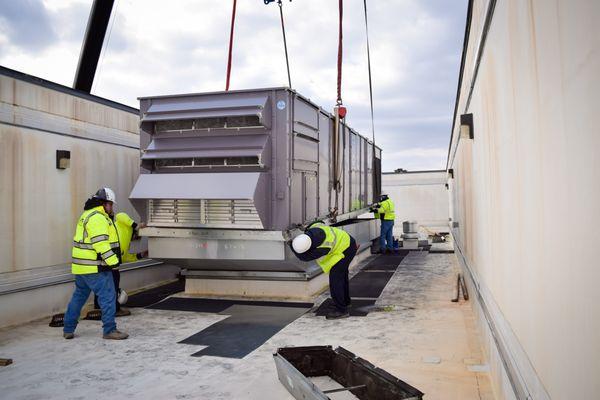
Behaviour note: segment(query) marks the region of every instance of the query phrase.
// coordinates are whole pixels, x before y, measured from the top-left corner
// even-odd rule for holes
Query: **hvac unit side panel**
[[[346,125],[343,125],[343,160],[342,169],[344,172],[343,197],[342,209],[344,214],[350,211],[350,188],[351,184],[350,163],[350,131]]]
[[[304,174],[304,183],[305,205],[305,221],[314,220],[317,216],[317,178],[316,173],[306,172]]]
[[[318,215],[324,215],[328,213],[330,208],[331,194],[332,185],[330,180],[331,178],[331,134],[332,128],[331,119],[326,115],[320,112],[319,135],[319,172],[318,181],[319,189],[319,204]]]
[[[303,187],[303,176],[302,172],[298,171],[294,171],[292,175],[291,184],[291,206],[290,210],[291,218],[291,223],[300,223],[304,221],[304,210]]]
[[[369,161],[371,145],[365,140],[364,144],[365,144],[363,151],[363,161],[362,165],[363,165],[362,177],[364,184],[364,200],[365,204],[371,203],[371,195],[372,191],[371,184],[372,186],[372,181],[369,176],[370,170],[370,165]]]
[[[271,225],[273,229],[285,229],[292,221],[292,217],[290,212],[293,198],[291,179],[293,142],[292,136],[293,94],[285,90],[273,90],[270,95],[274,98],[272,102],[273,112],[272,111],[273,119],[271,135],[273,144],[272,165],[271,173],[272,175],[271,188],[272,194],[271,211],[272,221]]]
[[[316,140],[318,139],[319,121],[319,112],[318,108],[310,104],[298,97],[296,97],[294,103],[294,121],[293,128],[295,132],[308,136]]]
[[[294,135],[294,159],[316,163],[318,162],[318,142],[315,140],[310,140],[301,136]]]

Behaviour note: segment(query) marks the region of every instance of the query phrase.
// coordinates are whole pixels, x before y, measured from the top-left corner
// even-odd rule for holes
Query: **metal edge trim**
[[[8,77],[56,91],[74,96],[106,106],[126,112],[138,115],[139,114],[139,110],[130,106],[84,92],[35,76],[31,75],[0,65],[0,75]]]
[[[535,371],[528,357],[526,363],[530,368],[530,376],[534,376],[537,382],[530,384],[519,369],[517,360],[511,352],[506,344],[508,340],[498,327],[500,324],[495,319],[490,310],[490,303],[494,301],[493,299],[486,300],[487,296],[483,294],[481,283],[474,272],[465,255],[460,243],[457,239],[456,228],[452,228],[451,233],[456,249],[455,254],[460,264],[467,273],[471,288],[475,289],[477,302],[484,317],[504,369],[504,372],[507,376],[516,398],[520,400],[529,400],[534,399],[530,387],[536,387],[543,390],[542,399],[551,399],[543,385],[541,380]],[[519,345],[518,337],[512,334]],[[511,327],[507,320],[504,325]],[[523,351],[526,358],[527,354]],[[499,318],[503,318],[501,314]]]
[[[74,275],[66,271],[63,273],[59,273],[53,276],[38,277],[27,280],[18,281],[0,286],[0,296],[15,293],[32,290],[44,287],[53,286],[71,282],[75,280]],[[152,260],[144,260],[126,264],[118,270],[122,272],[126,272],[143,268],[161,265],[164,262]],[[65,269],[70,268],[70,264],[64,264]]]

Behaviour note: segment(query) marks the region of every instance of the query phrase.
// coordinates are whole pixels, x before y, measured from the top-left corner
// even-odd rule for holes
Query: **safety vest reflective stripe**
[[[86,210],[78,222],[76,229],[72,251],[72,274],[86,274],[97,273],[101,267],[113,267],[119,264],[120,256],[120,250],[118,234],[114,225],[106,213],[100,207],[90,210]],[[103,217],[106,221],[106,230],[103,229],[104,223],[99,219]]]
[[[327,239],[318,247],[320,248],[334,248],[337,242],[337,236],[334,230],[329,227],[325,225],[317,225],[322,229],[327,229],[333,237],[333,241],[327,241]]]
[[[379,213],[385,214],[384,215],[384,220],[395,220],[395,218],[394,205],[390,198],[387,199],[380,203],[380,208],[378,209]]]
[[[93,243],[102,242],[100,241],[108,240],[110,236],[106,235],[99,235],[90,239],[90,242]],[[86,235],[86,233],[88,232],[84,231],[84,240]],[[85,226],[84,224],[84,228],[85,230]]]
[[[93,250],[94,250],[93,246],[92,244],[82,243],[75,241],[73,242],[73,246],[80,249]]]
[[[95,215],[99,213],[98,211],[93,211],[85,218],[82,225],[83,225],[83,237],[82,242],[83,240],[84,242],[88,235],[86,228],[86,226],[90,218]]]
[[[116,255],[112,249],[109,250],[101,254],[102,259],[104,259],[104,260],[112,256]]]
[[[325,273],[329,273],[335,264],[345,257],[344,252],[350,245],[351,241],[348,233],[338,228],[330,227],[321,223],[317,223],[310,226],[309,228],[319,228],[323,230],[326,236],[325,241],[317,248],[324,248],[329,249],[329,253],[315,260]]]
[[[72,261],[75,264],[85,265],[94,266],[104,265],[102,260],[89,260],[77,258],[74,258],[73,256]]]

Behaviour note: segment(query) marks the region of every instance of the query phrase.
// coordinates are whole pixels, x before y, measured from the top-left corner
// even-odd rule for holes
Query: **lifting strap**
[[[338,72],[337,77],[337,102],[336,100],[337,105],[341,105],[342,103],[341,89],[342,81],[342,64],[343,46],[342,48],[343,36],[342,26],[343,18],[343,0],[339,0],[339,27],[338,48],[337,71]]]
[[[367,0],[364,0],[364,10],[366,33],[366,46],[367,52],[368,74],[369,81],[370,103],[371,119],[372,131],[373,143],[375,144],[374,118],[373,103],[372,77],[371,70],[370,50],[369,45],[368,23],[367,10]]]
[[[234,27],[236,11],[237,0],[233,0],[233,7],[231,21],[230,37],[229,42],[228,60],[227,69],[226,82],[226,86],[225,90],[227,91],[229,90],[231,69],[232,57],[233,40],[234,32]]]
[[[285,55],[287,69],[288,83],[290,89],[292,87],[290,70],[287,46],[285,28],[284,22],[284,18],[282,8],[282,0],[278,0],[278,4],[280,13],[281,26],[282,30],[283,40]]]

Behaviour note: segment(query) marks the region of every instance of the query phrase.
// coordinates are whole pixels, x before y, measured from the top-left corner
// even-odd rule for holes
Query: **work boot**
[[[74,337],[74,333],[63,333],[63,337],[66,339],[73,339]]]
[[[101,320],[102,314],[101,310],[99,309],[94,309],[89,311],[84,319],[89,320],[94,320],[98,321]]]
[[[122,332],[116,329],[114,330],[108,334],[104,334],[103,337],[104,339],[117,340],[123,340],[128,338],[130,336],[126,333]]]
[[[347,311],[343,312],[338,310],[336,310],[327,314],[326,317],[327,320],[340,319],[349,317],[349,313]]]
[[[129,309],[123,308],[119,308],[121,309],[117,310],[115,316],[118,317],[127,316],[131,315],[131,311]]]

